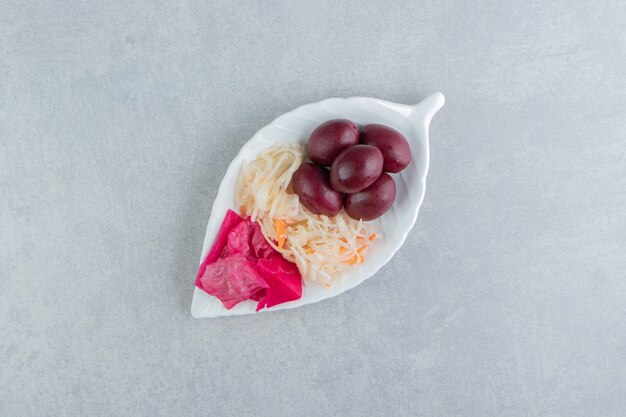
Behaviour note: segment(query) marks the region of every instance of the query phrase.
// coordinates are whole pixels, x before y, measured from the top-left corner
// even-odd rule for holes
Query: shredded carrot
[[[303,246],[303,247],[305,254],[311,254],[315,252],[316,251],[312,248],[307,244],[308,245]]]
[[[276,232],[278,240],[278,245],[277,243],[278,248],[282,248],[283,247],[286,240],[287,235],[286,234],[286,224],[283,220],[279,219],[275,219],[274,222],[276,226]]]
[[[368,240],[371,241],[375,240],[376,239],[376,235],[374,232],[373,234],[369,236]],[[366,239],[362,237],[358,237],[357,240],[357,242],[361,242]]]
[[[360,255],[368,246],[369,245],[363,245],[355,252]],[[339,253],[342,254],[348,250],[343,246],[339,248]]]
[[[245,218],[247,217],[246,210],[245,206],[242,205],[240,208],[240,211],[241,217]]]
[[[359,254],[353,256],[353,257],[346,261],[347,263],[351,265],[355,265],[357,263],[361,263],[363,259]]]

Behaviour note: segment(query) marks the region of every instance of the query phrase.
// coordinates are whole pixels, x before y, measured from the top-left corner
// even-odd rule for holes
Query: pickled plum
[[[335,216],[341,211],[342,205],[342,194],[331,187],[328,170],[318,165],[311,163],[303,163],[294,173],[292,177],[292,184],[294,192],[298,195],[301,203],[314,214],[323,214],[329,216]]]
[[[370,186],[364,190],[353,194],[347,194],[344,201],[344,208],[347,214],[353,219],[367,221],[373,220],[381,216],[390,209],[394,202],[396,194],[396,186],[392,177],[386,173],[382,173],[378,179]]]
[[[383,167],[383,156],[380,150],[374,146],[366,145],[355,145],[346,149],[336,157],[332,165],[330,176],[330,181],[333,188],[338,191],[348,193],[354,193],[363,190],[376,181],[381,174]]]
[[[411,161],[411,154],[409,144],[401,133],[389,127],[378,124],[370,124],[363,127],[360,136],[360,143],[375,146],[381,151],[384,159],[383,168],[384,172],[389,172],[396,173],[401,171],[409,165]]]
[[[396,195],[396,187],[393,178],[386,172],[397,173],[406,168],[411,162],[412,157],[409,144],[402,134],[393,128],[378,124],[369,124],[362,127],[360,132],[356,124],[347,119],[334,119],[321,124],[311,133],[307,146],[308,155],[312,163],[303,163],[293,175],[292,186],[304,207],[315,214],[336,215],[344,208],[347,214],[354,219],[373,220],[379,217],[392,207]],[[330,166],[330,172],[323,166]]]
[[[349,146],[357,144],[359,140],[359,133],[358,128],[353,122],[343,119],[336,119],[327,121],[316,128],[312,133],[309,138],[307,146],[307,152],[310,159],[314,162],[322,165],[329,166],[332,164],[337,155]]]

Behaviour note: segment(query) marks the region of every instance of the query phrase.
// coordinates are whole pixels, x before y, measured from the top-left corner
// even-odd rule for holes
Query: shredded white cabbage
[[[305,282],[318,282],[328,287],[347,270],[362,261],[366,250],[371,242],[376,236],[368,225],[347,216],[343,210],[337,216],[331,217],[313,214],[300,204],[298,197],[290,187],[291,178],[302,162],[304,150],[302,145],[287,145],[281,144],[263,150],[255,160],[245,163],[239,177],[236,193],[236,200],[243,215],[250,215],[253,221],[258,222],[267,241],[288,260],[297,264]]]

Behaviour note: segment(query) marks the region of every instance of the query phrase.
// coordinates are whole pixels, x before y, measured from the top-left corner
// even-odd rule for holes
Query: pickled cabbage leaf
[[[207,266],[200,280],[203,289],[208,293],[220,299],[226,309],[230,309],[237,304],[248,299],[260,290],[269,286],[266,282],[255,269],[254,262],[246,259],[243,254],[237,253],[224,258],[220,258],[215,262]]]
[[[301,298],[302,291],[302,279],[296,264],[287,260],[268,243],[258,223],[251,221],[250,218],[243,219],[233,211],[229,209],[221,226],[214,243],[205,259],[200,266],[196,280],[196,286],[219,299],[228,310],[243,301],[250,299],[258,301],[257,310]]]
[[[256,311],[301,298],[302,294],[302,280],[300,272],[295,264],[284,259],[279,253],[267,259],[259,259],[256,264],[255,269],[270,287],[260,291],[255,296],[259,301]]]

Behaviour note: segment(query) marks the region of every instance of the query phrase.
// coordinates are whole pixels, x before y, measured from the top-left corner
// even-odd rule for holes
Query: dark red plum
[[[367,145],[355,145],[346,149],[336,157],[332,165],[330,177],[331,184],[334,189],[341,192],[350,193],[358,192],[370,186],[381,174],[383,167],[383,157],[381,152],[378,148]]]
[[[396,194],[396,186],[392,177],[386,173],[382,173],[378,179],[370,186],[364,190],[353,194],[346,194],[344,201],[344,208],[347,214],[353,219],[367,221],[373,220],[381,216],[390,209],[395,200]]]
[[[318,165],[311,163],[303,163],[294,173],[292,177],[292,186],[294,191],[298,196],[301,203],[314,214],[323,214],[329,216],[335,216],[341,211],[342,205],[342,194],[333,189],[331,185],[328,170]]]
[[[337,155],[349,146],[357,144],[359,140],[359,134],[358,127],[351,121],[344,119],[335,119],[323,123],[314,130],[310,136],[307,145],[307,154],[312,161],[322,165],[329,166],[332,164]]]
[[[409,165],[411,161],[411,154],[409,144],[401,133],[389,127],[377,124],[370,124],[363,127],[360,136],[360,143],[377,147],[382,153],[384,161],[383,166],[383,171],[388,172],[396,173],[401,171]]]

